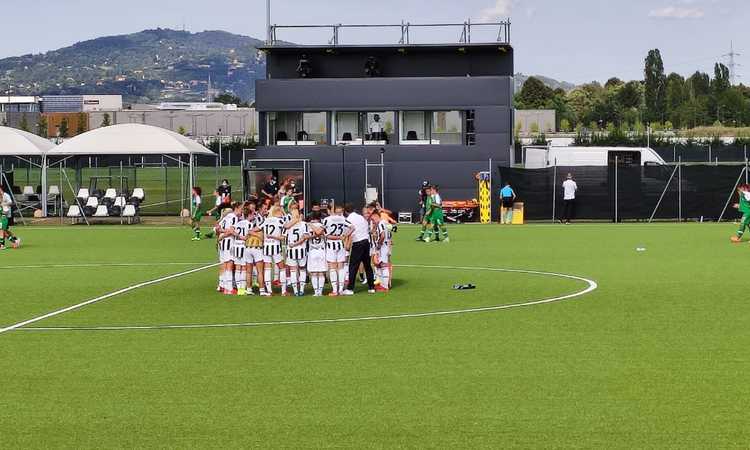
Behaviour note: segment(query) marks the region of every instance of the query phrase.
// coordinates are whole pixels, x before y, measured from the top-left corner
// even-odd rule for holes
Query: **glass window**
[[[335,119],[336,141],[336,145],[361,145],[363,141],[361,131],[362,127],[360,127],[360,113],[356,112],[338,112]]]
[[[383,145],[395,142],[395,112],[368,112],[364,114],[365,121],[364,125],[365,131],[365,145]]]
[[[326,145],[328,140],[327,137],[327,114],[324,112],[305,113],[297,112],[273,112],[268,114],[269,120],[269,125],[268,129],[270,145]]]
[[[427,120],[428,113],[421,111],[405,111],[401,113],[401,125],[400,129],[401,135],[401,142],[407,144],[421,144],[419,143],[429,144],[429,124]]]
[[[462,145],[462,121],[461,112],[457,111],[438,111],[431,114],[432,121],[431,124],[431,138],[433,144],[454,145]]]

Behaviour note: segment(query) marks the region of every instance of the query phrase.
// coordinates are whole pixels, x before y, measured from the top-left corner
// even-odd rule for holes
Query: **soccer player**
[[[321,217],[319,213],[313,213],[308,220],[310,229],[310,233],[307,270],[312,282],[314,297],[322,297],[325,284],[325,275],[328,270],[328,266],[326,260],[326,251],[325,230],[321,223]]]
[[[4,250],[6,248],[5,243],[6,239],[9,240],[14,248],[20,248],[21,240],[14,235],[10,230],[10,220],[12,216],[12,209],[13,201],[11,196],[3,189],[2,185],[0,185],[0,250]]]
[[[247,267],[247,295],[254,295],[252,287],[253,276],[256,280],[261,294],[265,291],[264,275],[263,246],[263,235],[260,230],[265,219],[262,215],[257,212],[255,203],[251,202],[246,202],[246,218],[249,222],[250,226],[246,243],[245,262]]]
[[[440,241],[442,236],[442,241],[446,243],[450,242],[444,216],[442,205],[442,199],[439,193],[439,186],[435,185],[431,189],[432,202],[431,203],[432,212],[430,215],[431,223],[434,229],[436,241]]]
[[[264,275],[265,291],[260,294],[263,296],[272,296],[272,290],[274,266],[279,276],[282,297],[287,295],[287,290],[286,270],[283,260],[282,244],[284,237],[284,229],[283,212],[280,206],[273,206],[270,210],[269,215],[260,228],[262,230],[264,239],[263,246]]]
[[[216,228],[217,230],[219,254],[219,260],[221,264],[220,280],[219,283],[222,292],[227,295],[236,295],[237,292],[234,286],[234,282],[233,277],[234,273],[234,259],[232,254],[232,250],[234,246],[235,238],[234,234],[235,232],[234,227],[238,221],[238,218],[234,212],[236,206],[232,210],[228,210],[219,222]]]
[[[737,243],[741,242],[747,228],[750,227],[750,185],[746,184],[742,184],[738,189],[739,203],[734,205],[734,208],[738,209],[743,215],[741,220],[740,227],[735,236],[731,238],[732,242]]]
[[[347,261],[348,256],[344,241],[354,230],[353,226],[349,222],[344,216],[344,208],[341,206],[336,206],[332,215],[325,218],[322,222],[325,229],[326,243],[326,260],[327,260],[332,291],[328,296],[335,297],[342,294],[346,287],[347,276],[348,268],[344,266]]]
[[[375,225],[375,245],[376,251],[373,257],[373,261],[381,283],[375,289],[381,292],[389,292],[391,285],[391,266],[392,244],[392,237],[390,229],[390,225],[387,220],[378,212],[374,212],[370,218]]]
[[[236,203],[233,213],[238,217],[233,229],[234,240],[232,249],[232,253],[234,269],[234,278],[236,285],[238,297],[247,295],[247,268],[246,255],[248,252],[245,242],[249,234],[251,228],[251,224],[246,215],[244,204]]]
[[[201,196],[202,192],[201,188],[196,186],[192,188],[191,201],[191,225],[194,235],[192,239],[194,241],[201,241],[201,233],[200,224],[203,213],[202,206],[202,200]]]
[[[287,246],[286,253],[286,265],[289,269],[292,289],[295,296],[299,297],[304,296],[305,285],[307,280],[307,241],[310,236],[310,230],[308,224],[302,219],[298,208],[291,210],[291,222],[293,225],[285,230]]]
[[[223,201],[221,195],[218,191],[214,191],[213,194],[215,198],[215,203],[213,208],[207,211],[207,214],[213,216],[217,221],[221,219]]]
[[[431,187],[429,186],[425,188],[428,195],[424,198],[424,205],[423,207],[425,212],[422,218],[422,227],[420,235],[417,237],[417,241],[428,242],[430,241],[430,235],[432,234],[432,230],[427,231],[431,224],[432,202]]]

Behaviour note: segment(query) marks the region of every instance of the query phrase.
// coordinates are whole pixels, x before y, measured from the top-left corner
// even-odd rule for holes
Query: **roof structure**
[[[152,126],[140,124],[121,124],[96,129],[82,134],[66,141],[49,152],[48,156],[100,155],[203,155],[216,156],[216,154],[197,142],[175,132]]]
[[[0,126],[0,156],[42,156],[49,151],[55,148],[55,144],[46,139],[25,131],[13,128]]]

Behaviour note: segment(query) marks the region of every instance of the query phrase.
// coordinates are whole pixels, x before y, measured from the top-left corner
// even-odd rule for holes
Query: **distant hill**
[[[554,90],[560,88],[566,91],[572,91],[576,86],[575,84],[563,81],[559,81],[548,77],[537,75],[532,75],[536,78],[542,81],[546,85]],[[516,73],[514,77],[515,81],[515,91],[519,93],[523,85],[530,76],[522,73]]]
[[[154,29],[127,35],[102,37],[45,53],[0,59],[0,85],[12,84],[15,94],[122,94],[128,102],[136,103],[184,100],[201,100],[206,97],[209,75],[215,93],[229,92],[245,100],[254,99],[254,80],[265,76],[265,61],[258,56],[257,48],[264,41],[221,31],[210,31],[195,33],[165,29]]]

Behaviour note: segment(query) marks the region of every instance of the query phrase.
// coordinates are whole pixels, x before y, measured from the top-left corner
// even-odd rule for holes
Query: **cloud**
[[[505,19],[511,15],[513,5],[518,0],[495,0],[494,6],[482,10],[478,16],[478,20],[484,22],[494,22],[500,20]]]
[[[667,6],[662,8],[651,10],[648,15],[650,17],[660,19],[699,19],[705,17],[705,13],[702,8],[692,7]]]

